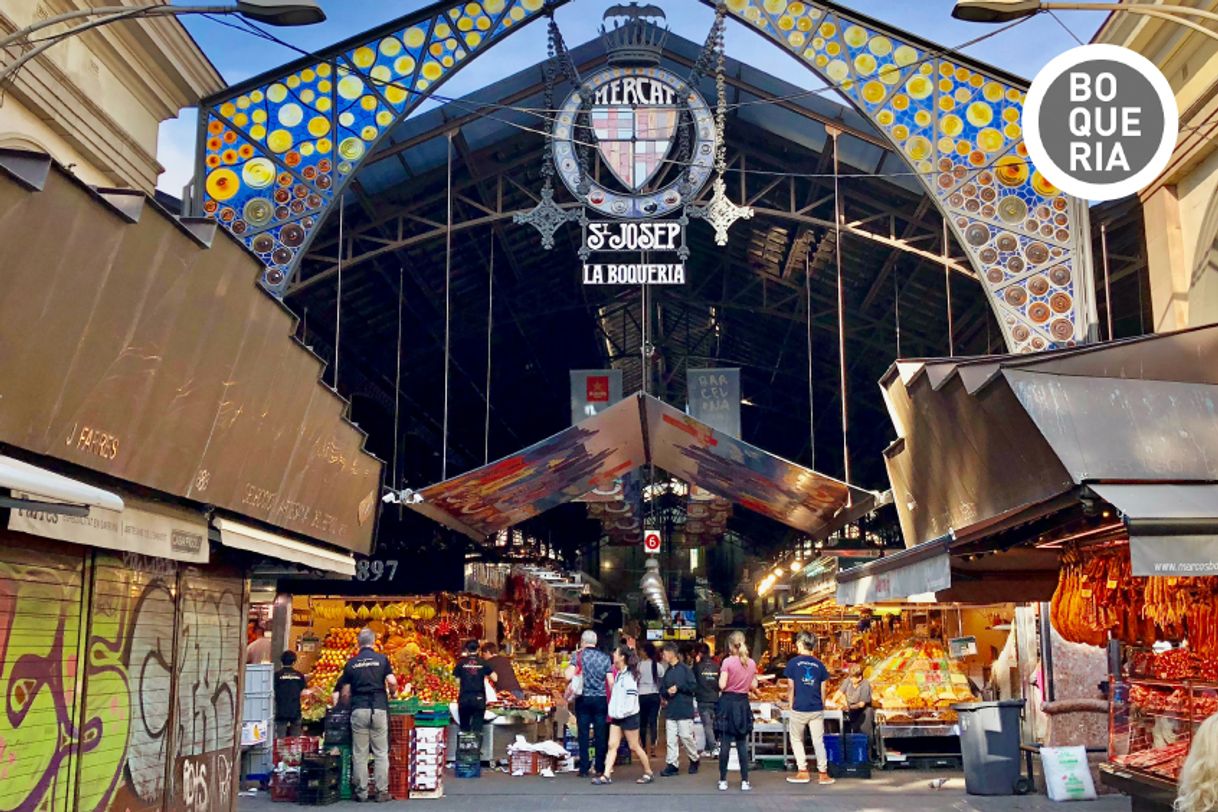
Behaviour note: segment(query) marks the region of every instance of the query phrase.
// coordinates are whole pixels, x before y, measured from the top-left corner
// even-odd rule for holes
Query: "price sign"
[[[646,552],[655,553],[660,551],[662,542],[660,532],[656,530],[644,530],[643,545]]]

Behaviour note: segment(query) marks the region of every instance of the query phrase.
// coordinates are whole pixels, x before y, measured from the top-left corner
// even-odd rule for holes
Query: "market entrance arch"
[[[1054,189],[1029,163],[1021,129],[1024,81],[831,3],[790,0],[722,0],[728,15],[765,36],[847,99],[902,156],[966,252],[1011,352],[1031,352],[1083,342],[1094,335],[1095,312],[1086,203]],[[199,119],[196,183],[190,195],[191,212],[212,218],[255,253],[266,266],[261,284],[282,298],[314,236],[366,159],[380,148],[388,133],[470,61],[537,18],[548,15],[571,0],[446,0],[235,86],[203,102]]]

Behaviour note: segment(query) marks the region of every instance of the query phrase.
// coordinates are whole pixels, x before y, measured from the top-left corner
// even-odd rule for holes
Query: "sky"
[[[972,57],[1030,80],[1052,57],[1092,37],[1107,15],[1085,11],[1042,14],[963,50]],[[182,20],[227,82],[236,83],[295,59],[299,53],[205,18],[185,15]],[[839,0],[839,4],[944,46],[958,47],[1001,27],[964,22],[949,17],[954,0]],[[329,19],[315,26],[275,30],[277,36],[299,48],[315,51],[431,4],[432,0],[319,0]],[[492,55],[473,60],[444,86],[442,94],[456,98],[539,62],[546,57],[545,23],[537,22],[492,48]],[[811,72],[799,67],[793,58],[740,23],[731,23],[726,33],[727,54],[803,88],[823,87]],[[196,111],[189,109],[161,125],[158,156],[165,169],[157,185],[167,193],[180,195],[193,170]],[[574,0],[554,13],[570,49],[596,37],[601,14],[614,0]],[[665,9],[673,33],[696,42],[703,42],[713,18],[713,10],[697,0],[649,0]]]

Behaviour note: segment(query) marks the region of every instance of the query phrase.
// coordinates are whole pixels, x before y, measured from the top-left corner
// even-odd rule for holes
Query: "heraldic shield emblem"
[[[617,180],[633,194],[642,191],[664,165],[673,147],[679,115],[677,108],[658,107],[647,105],[623,105],[595,106],[590,111],[591,123],[597,138],[600,156]]]

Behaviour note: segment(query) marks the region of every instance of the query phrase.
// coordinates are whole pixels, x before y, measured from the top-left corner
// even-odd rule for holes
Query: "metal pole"
[[[811,245],[809,243],[809,252],[805,254],[805,292],[807,319],[807,354],[808,376],[810,468],[815,469],[816,465],[815,428],[814,383],[813,350],[813,322],[810,275],[810,261],[809,257]]]
[[[345,250],[344,239],[345,195],[341,195],[339,202],[338,264],[337,273],[336,304],[335,340],[334,389],[338,391],[339,381],[341,320],[342,276],[343,255]]]
[[[490,234],[488,285],[487,343],[487,364],[485,390],[486,407],[484,425],[484,465],[489,462],[489,437],[491,402],[492,366],[493,299],[493,288],[495,243],[493,227]]]
[[[1112,300],[1111,296],[1109,258],[1107,243],[1107,222],[1101,222],[1100,228],[1102,263],[1104,277],[1106,316],[1108,335],[1108,340],[1112,341],[1114,337]]]
[[[841,226],[843,217],[839,185],[839,163],[838,138],[840,131],[827,126],[827,131],[831,135],[833,143],[834,193],[836,243],[835,247],[839,344],[840,387],[844,482],[850,483],[851,476],[848,437],[848,372],[846,364],[845,321],[845,301],[844,284],[841,260]]]
[[[944,271],[946,298],[946,304],[948,328],[949,357],[954,357],[954,325],[953,320],[950,269],[948,262],[949,257],[948,242],[948,225],[946,215],[942,222],[943,232],[942,252],[944,263]]]
[[[442,436],[442,470],[441,481],[447,480],[447,465],[449,414],[449,389],[451,332],[450,327],[451,305],[451,264],[452,242],[453,208],[452,182],[453,166],[453,145],[454,131],[450,130],[447,135],[447,214],[445,236],[445,311],[443,397]]]

